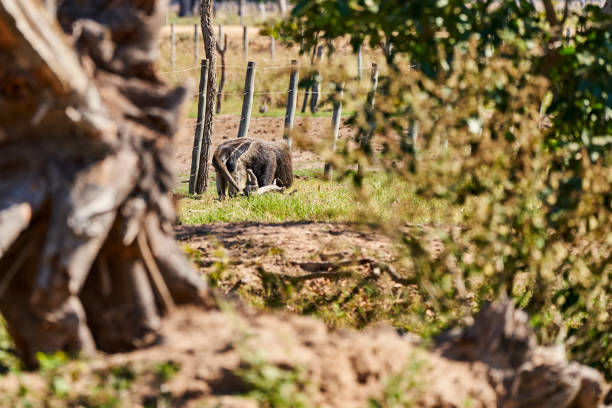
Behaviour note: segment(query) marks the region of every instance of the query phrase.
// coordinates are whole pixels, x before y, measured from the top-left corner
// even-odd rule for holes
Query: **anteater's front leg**
[[[216,186],[219,200],[223,200],[225,198],[227,186],[227,181],[226,183],[225,177],[223,173],[217,170],[215,171],[216,175]]]
[[[277,162],[274,161],[267,163],[262,173],[261,178],[259,181],[259,187],[263,187],[272,184],[274,180],[276,172],[276,163]]]

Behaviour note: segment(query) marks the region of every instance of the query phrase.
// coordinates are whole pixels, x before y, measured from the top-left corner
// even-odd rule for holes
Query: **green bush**
[[[612,58],[611,19],[592,6],[576,17],[575,33],[568,41],[562,40],[563,24],[551,23],[551,17],[538,14],[528,2],[466,2],[443,0],[418,2],[357,0],[343,1],[298,0],[291,19],[274,27],[276,34],[289,41],[305,40],[312,47],[315,38],[329,41],[348,34],[353,44],[390,42],[393,51],[388,56],[390,75],[383,79],[374,110],[366,106],[352,118],[365,134],[373,125],[385,148],[382,154],[375,157],[370,150],[340,152],[335,164],[342,166],[359,161],[362,166],[379,166],[402,182],[418,199],[439,200],[448,224],[437,228],[444,250],[432,257],[423,238],[398,228],[402,220],[378,220],[395,234],[403,249],[403,261],[423,298],[422,306],[405,311],[426,321],[433,310],[437,327],[473,313],[484,301],[511,297],[530,314],[534,328],[543,343],[566,343],[573,357],[612,375],[612,174],[610,144],[612,133]],[[418,124],[419,134],[416,146],[408,135],[414,124]],[[410,70],[408,60],[420,69]]]

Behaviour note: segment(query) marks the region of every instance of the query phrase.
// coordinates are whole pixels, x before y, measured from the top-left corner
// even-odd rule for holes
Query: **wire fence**
[[[232,116],[228,115],[220,116],[216,115],[213,123],[221,122],[225,123],[230,122],[241,122],[246,120],[246,118],[237,116]],[[260,121],[281,120],[285,120],[284,116],[262,116],[260,117],[250,118],[249,121]],[[205,123],[202,121],[198,122],[185,126],[192,130]]]
[[[181,73],[198,70],[202,67],[199,65],[192,66],[182,69],[167,71],[160,71],[159,74],[170,74]],[[257,70],[271,70],[275,69],[280,70],[290,69],[292,65],[276,66],[261,66],[257,65]],[[216,65],[216,68],[219,69],[226,68],[238,70],[244,70],[246,66],[226,65]],[[356,68],[357,71],[366,71],[370,70],[370,68]],[[414,67],[414,65],[411,66]]]

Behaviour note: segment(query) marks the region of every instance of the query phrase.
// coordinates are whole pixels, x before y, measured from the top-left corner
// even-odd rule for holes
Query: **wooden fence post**
[[[221,41],[223,38],[223,25],[221,24],[219,24],[219,28],[218,33],[219,33],[218,37],[218,41]]]
[[[321,89],[321,76],[318,70],[313,76],[313,82],[310,103],[310,109],[312,114],[317,113],[318,109],[318,102],[319,96]]]
[[[293,128],[297,99],[297,97],[299,74],[298,60],[291,60],[291,71],[286,111],[283,137],[287,142],[290,152],[292,149],[292,141],[291,132]]]
[[[196,194],[196,185],[198,177],[200,156],[202,144],[204,113],[206,103],[206,99],[208,75],[208,61],[205,59],[201,59],[201,71],[199,87],[198,100],[197,120],[192,153],[192,159],[189,183],[189,194]]]
[[[248,63],[245,81],[243,102],[240,123],[238,134],[237,138],[247,137],[251,114],[253,100],[255,71],[256,63],[251,61]]]
[[[171,25],[171,71],[175,71],[175,25],[173,22]]]
[[[194,24],[194,55],[195,62],[196,64],[199,59],[199,35],[198,24]]]
[[[418,131],[419,125],[417,121],[415,119],[412,124],[410,132],[411,139],[412,141],[413,149],[416,155],[417,149]]]
[[[310,106],[311,113],[315,114],[318,110],[318,103],[319,97],[321,90],[321,76],[320,71],[318,68],[313,77],[312,91],[311,95]],[[324,57],[324,46],[317,46],[317,63],[319,66],[322,62]]]
[[[274,60],[275,56],[275,38],[272,36],[270,36],[270,54],[271,60]]]
[[[246,1],[244,0],[238,0],[238,11],[240,19],[240,25],[243,26],[244,26],[244,16],[246,9]]]
[[[402,132],[400,143],[400,148],[402,152],[410,153],[416,157],[417,153],[417,148],[418,130],[419,126],[418,121],[414,120],[411,124],[407,132]]]
[[[391,56],[393,48],[393,44],[391,42],[389,38],[387,38],[385,42],[384,50],[385,54],[386,57],[389,58]]]
[[[307,107],[309,94],[310,90],[310,86],[311,85],[307,84],[304,91],[304,98],[302,103],[301,112],[304,113],[305,113]],[[310,77],[312,78],[312,74]]]
[[[341,120],[342,106],[342,102],[344,87],[344,83],[336,84],[336,92],[334,101],[333,105],[332,126],[333,137],[332,142],[332,152],[335,152],[339,133],[339,129]],[[330,183],[333,179],[333,170],[330,162],[326,162],[324,168],[324,178],[327,178]]]
[[[306,110],[308,101],[309,94],[309,90],[311,87],[313,79],[313,75],[311,74],[310,73],[308,83],[306,84],[302,106],[301,111],[303,114]],[[316,56],[316,52],[318,48],[319,47],[315,46],[313,48],[311,57],[310,62],[311,66],[314,65]],[[300,50],[303,50],[303,44],[300,45]],[[317,37],[318,39],[318,34]]]
[[[379,71],[378,66],[376,63],[372,63],[371,68],[371,81],[372,87],[371,91],[368,96],[368,104],[369,104],[371,108],[373,108],[375,103],[375,97],[377,89],[378,83]]]
[[[247,26],[243,26],[243,41],[244,59],[247,60],[248,60],[248,45],[249,47],[248,40],[248,31]]]
[[[373,134],[376,127],[376,123],[375,116],[373,109],[375,104],[375,96],[377,89],[379,72],[377,63],[372,63],[371,74],[371,84],[372,88],[368,95],[367,104],[370,108],[370,112],[368,112],[368,129],[361,136],[360,142],[361,148],[364,152],[368,152],[370,145],[370,140]],[[358,174],[363,177],[364,169],[358,164]]]
[[[363,76],[362,71],[363,73],[362,51],[362,46],[360,45],[358,49],[357,58],[357,63],[358,77],[359,81],[361,81]]]

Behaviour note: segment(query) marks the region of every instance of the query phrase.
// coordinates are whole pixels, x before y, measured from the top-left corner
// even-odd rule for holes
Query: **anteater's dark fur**
[[[217,177],[217,190],[220,197],[225,196],[225,190],[229,189],[230,195],[234,195],[236,191],[226,174],[225,169],[238,185],[240,192],[244,190],[246,183],[246,170],[251,169],[257,179],[259,187],[272,184],[276,178],[287,188],[291,186],[293,182],[292,163],[291,156],[286,144],[266,141],[249,138],[240,138],[221,143],[215,150],[212,161]]]

